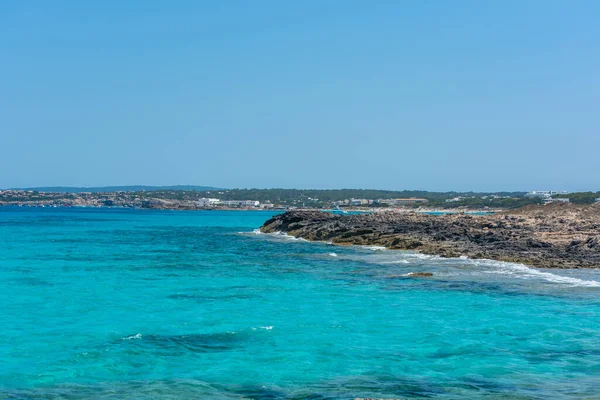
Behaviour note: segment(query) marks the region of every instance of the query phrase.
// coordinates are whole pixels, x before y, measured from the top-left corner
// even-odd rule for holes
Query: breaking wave
[[[596,287],[600,287],[600,282],[592,280],[586,280],[572,277],[568,277],[547,272],[528,267],[522,264],[511,263],[491,260],[472,260],[472,264],[492,267],[492,269],[482,272],[496,274],[503,274],[525,279],[533,279],[537,278],[554,283],[567,284],[573,286]]]

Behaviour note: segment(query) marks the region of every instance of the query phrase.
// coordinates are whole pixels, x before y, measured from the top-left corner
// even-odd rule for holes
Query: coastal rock
[[[537,267],[560,268],[600,267],[600,205],[580,206],[559,204],[548,206],[530,206],[510,212],[478,216],[462,214],[434,215],[405,212],[384,212],[365,215],[340,215],[317,211],[292,211],[272,217],[260,228],[262,232],[284,232],[296,237],[314,241],[326,241],[342,245],[377,245],[392,249],[410,250],[447,257],[467,256],[476,259],[482,258],[521,263]]]

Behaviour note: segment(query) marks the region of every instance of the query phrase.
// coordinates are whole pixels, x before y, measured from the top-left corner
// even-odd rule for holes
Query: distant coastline
[[[163,191],[167,190],[182,191],[205,191],[224,190],[220,188],[208,186],[184,185],[152,186],[150,185],[128,185],[124,186],[108,186],[86,187],[64,186],[29,187],[23,188],[11,188],[5,190],[24,191],[30,191],[52,193],[87,193],[85,192],[96,193],[125,192],[150,191]]]
[[[339,213],[402,211],[449,213],[492,212],[519,208],[527,205],[570,202],[578,204],[589,204],[600,201],[600,192],[569,193],[549,191],[478,193],[367,190],[359,189],[324,190],[268,189],[223,189],[199,190],[207,187],[185,186],[159,187],[140,186],[89,188],[62,188],[65,191],[18,190],[12,189],[0,190],[0,205],[60,207],[117,207],[151,209],[196,210],[266,209],[275,210],[310,209],[330,210]],[[148,187],[148,190],[116,190],[114,189],[139,189]],[[80,191],[85,190],[99,189],[97,191]]]
[[[290,211],[316,211],[336,214],[336,210],[313,208],[307,208],[299,209],[295,208],[279,207],[262,208],[252,207],[150,207],[117,206],[95,205],[47,205],[25,204],[0,204],[0,207],[23,208],[62,209],[112,209],[135,210],[195,211],[244,211],[263,212],[267,211],[284,213]],[[484,209],[480,210],[476,209],[470,210],[440,209],[429,209],[425,208],[421,209],[398,208],[394,209],[351,209],[347,210],[348,214],[357,214],[386,213],[392,212],[399,213],[433,214],[438,215],[446,214],[451,215],[461,214],[470,215],[485,215],[505,211],[500,209],[496,210]]]

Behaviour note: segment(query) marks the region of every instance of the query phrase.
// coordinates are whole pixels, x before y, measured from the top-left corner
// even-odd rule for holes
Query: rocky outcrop
[[[392,249],[410,250],[447,257],[467,256],[471,258],[483,258],[522,263],[537,267],[560,268],[600,267],[600,205],[580,206],[557,204],[556,205],[527,207],[515,211],[482,216],[465,214],[439,215],[387,212],[364,215],[338,215],[317,211],[292,211],[270,218],[261,228],[261,232],[284,232],[293,236],[315,241],[326,241],[341,245],[380,245]]]

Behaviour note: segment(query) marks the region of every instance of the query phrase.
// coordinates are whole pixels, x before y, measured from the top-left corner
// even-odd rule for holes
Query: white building
[[[546,198],[559,194],[566,194],[569,192],[563,191],[555,191],[549,190],[551,191],[532,191],[525,194],[525,197],[535,197]]]
[[[221,204],[222,204],[229,207],[257,207],[261,206],[259,201],[249,200],[228,200],[226,201],[222,201]]]
[[[196,203],[197,206],[200,207],[212,207],[221,203],[222,202],[218,199],[214,198],[200,198]]]
[[[347,200],[332,201],[331,203],[333,207],[337,206],[348,205],[350,204],[350,200],[345,199]]]
[[[372,204],[372,200],[364,199],[356,199],[352,198],[350,201],[350,204],[354,206],[361,206]]]
[[[525,197],[533,197],[548,198],[552,195],[552,191],[532,191],[525,194]]]
[[[397,198],[395,199],[379,199],[377,202],[380,204],[386,204],[390,206],[407,205],[409,205],[421,203],[427,203],[428,201],[427,199],[419,198]]]

